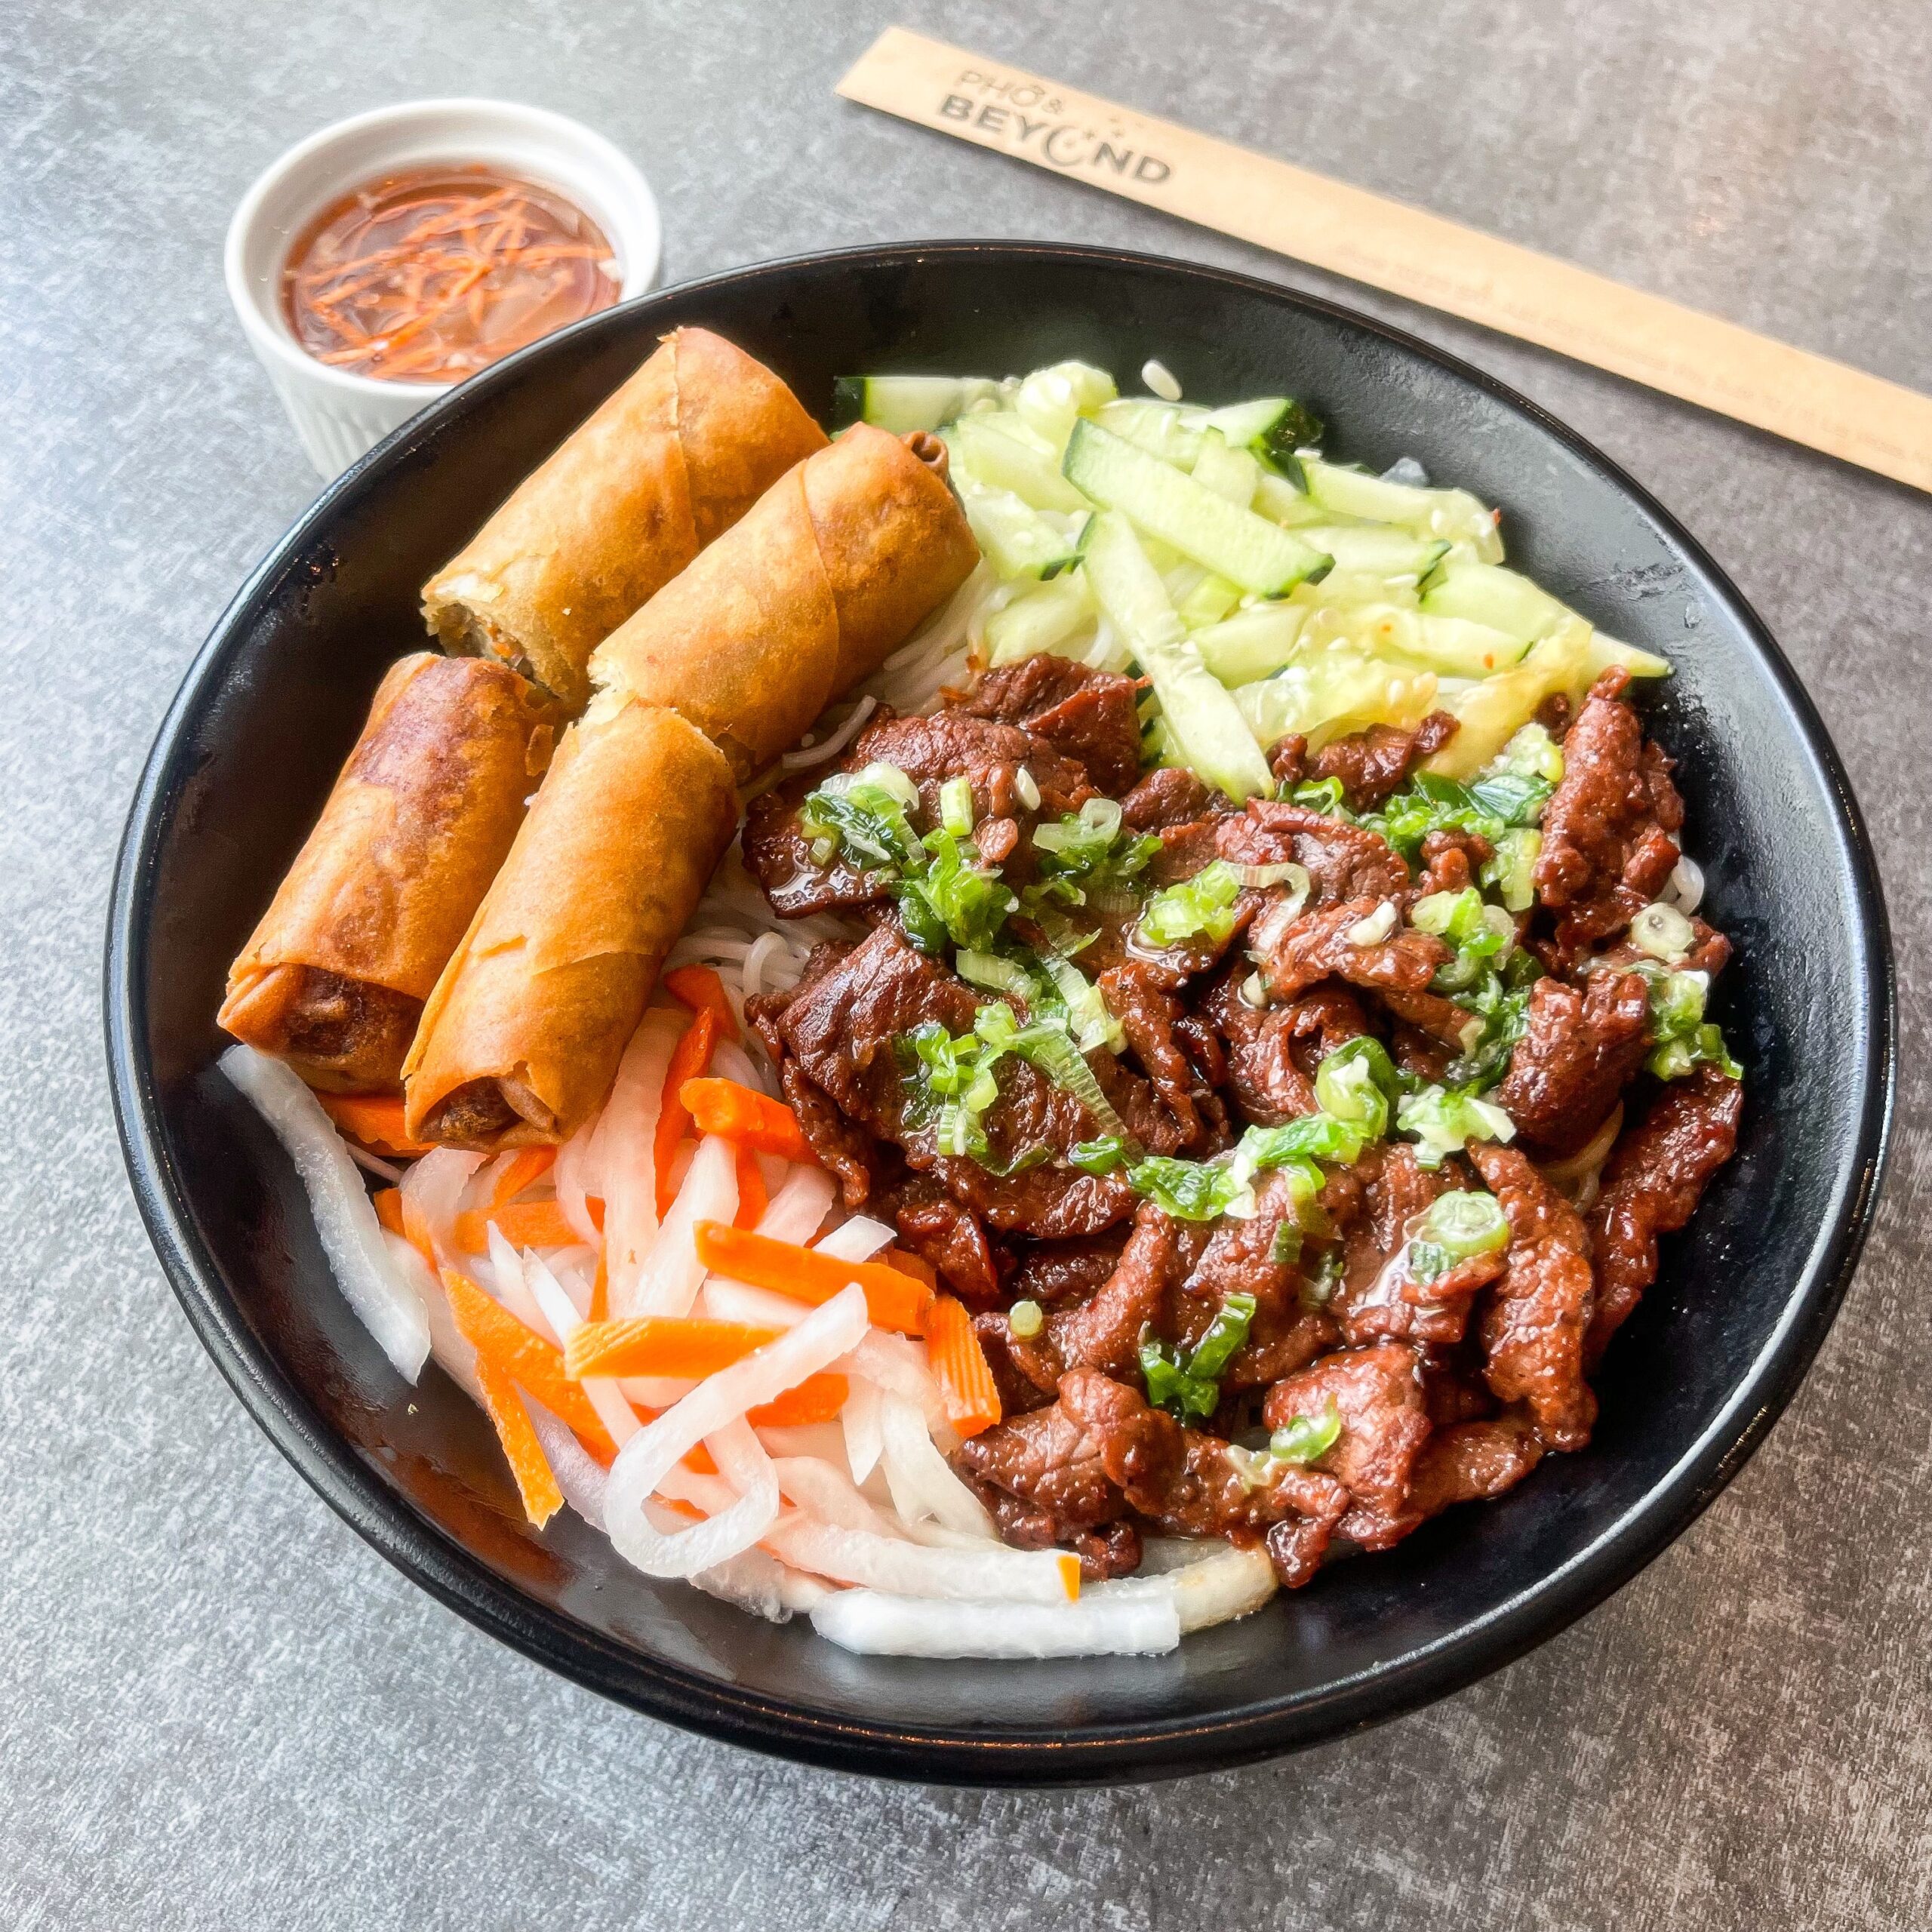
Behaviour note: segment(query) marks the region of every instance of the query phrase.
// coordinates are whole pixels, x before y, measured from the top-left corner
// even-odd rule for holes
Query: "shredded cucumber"
[[[1217,496],[1192,478],[1084,418],[1074,426],[1063,466],[1065,475],[1086,497],[1127,515],[1134,525],[1243,588],[1266,595],[1281,595],[1305,577],[1324,574],[1330,559],[1278,526]]]
[[[1318,441],[1322,430],[1319,420],[1291,398],[1272,398],[1214,409],[1137,398],[1108,403],[1094,414],[1101,426],[1144,451],[1184,470],[1195,469],[1205,433],[1213,431],[1228,448],[1252,454],[1260,465],[1284,463],[1300,447]]]
[[[1613,666],[1623,667],[1631,676],[1641,678],[1669,677],[1673,669],[1667,660],[1598,632],[1593,632],[1589,651],[1587,681],[1591,682]]]
[[[1213,573],[1207,574],[1178,607],[1183,621],[1192,629],[1218,623],[1231,614],[1240,603],[1243,594],[1239,586]]]
[[[1333,737],[1378,724],[1413,730],[1434,706],[1438,681],[1431,672],[1404,672],[1368,657],[1335,650],[1307,655],[1274,676],[1239,686],[1231,695],[1256,740],[1270,746],[1291,732],[1303,734],[1316,746]]]
[[[1084,563],[1097,600],[1153,685],[1163,718],[1188,764],[1204,780],[1238,801],[1273,790],[1273,775],[1227,688],[1211,672],[1192,643],[1126,517],[1111,510],[1095,518],[1089,533]]]
[[[998,577],[1007,580],[1026,576],[1050,579],[1069,567],[1078,556],[1081,524],[1076,524],[1069,535],[1063,521],[1054,521],[1032,509],[1011,490],[967,487],[960,492],[961,504],[977,542]]]
[[[1096,612],[1085,572],[1075,571],[1058,576],[1014,599],[986,619],[985,634],[991,663],[998,666],[1047,651],[1054,651],[1082,634],[1091,624]],[[1077,645],[1063,654],[1080,655],[1081,647]]]
[[[961,485],[1010,491],[1031,509],[1075,514],[1092,508],[1091,503],[1061,473],[1051,451],[1017,416],[1000,415],[963,417],[949,427],[945,437],[952,457],[962,472]]]
[[[1334,513],[1323,507],[1283,477],[1264,471],[1260,478],[1251,508],[1290,530],[1332,522]]]
[[[1290,603],[1273,601],[1192,632],[1192,641],[1207,666],[1223,683],[1233,687],[1271,675],[1293,660],[1297,641],[1309,616],[1306,610]]]
[[[1389,603],[1371,603],[1318,611],[1310,625],[1310,632],[1326,640],[1338,637],[1372,654],[1404,657],[1444,676],[1483,679],[1517,665],[1531,648],[1527,644],[1485,626],[1455,618],[1432,617]]]
[[[1377,522],[1396,524],[1420,535],[1469,543],[1482,561],[1500,562],[1503,552],[1493,514],[1471,494],[1461,490],[1420,488],[1391,481],[1307,457],[1300,463],[1309,497],[1325,509]]]
[[[1423,588],[1420,606],[1426,613],[1479,623],[1518,638],[1525,646],[1549,634],[1568,614],[1564,606],[1525,577],[1499,565],[1467,559],[1449,561]]]
[[[1561,602],[1529,579],[1505,568],[1465,558],[1451,558],[1424,587],[1420,607],[1425,613],[1476,622],[1506,632],[1528,645],[1549,635],[1564,623],[1581,621]],[[1612,666],[1620,666],[1635,677],[1667,677],[1672,672],[1667,660],[1601,633],[1593,634],[1590,649],[1589,678],[1592,680]]]
[[[1251,506],[1262,472],[1259,460],[1247,449],[1232,446],[1217,429],[1210,428],[1204,431],[1192,472],[1194,480],[1205,488],[1244,510]]]
[[[1460,729],[1429,768],[1444,777],[1476,776],[1554,694],[1577,700],[1613,665],[1638,677],[1669,675],[1666,660],[1593,629],[1528,577],[1503,567],[1495,515],[1468,491],[1431,486],[1414,465],[1378,476],[1310,454],[1321,426],[1299,404],[1278,396],[1217,408],[1119,395],[1105,370],[1068,361],[1005,380],[905,376],[848,377],[838,385],[841,412],[898,430],[937,426],[949,445],[954,483],[1001,592],[976,635],[976,651],[998,665],[1048,651],[1109,670],[1143,672],[1150,688],[1140,704],[1143,749],[1243,798],[1272,789],[1263,749],[1297,731],[1315,743],[1375,724],[1412,728],[1438,703],[1457,715]]]
[[[1464,780],[1476,776],[1549,698],[1560,693],[1575,698],[1589,684],[1592,631],[1583,619],[1569,616],[1553,633],[1534,644],[1518,666],[1451,694],[1445,706],[1459,720],[1460,728],[1444,748],[1429,761],[1426,769],[1446,777]]]
[[[863,421],[898,435],[940,428],[974,405],[1007,399],[1011,386],[986,378],[893,375],[840,377],[834,385],[834,420],[836,428]]]
[[[1099,409],[1116,398],[1117,390],[1112,377],[1105,371],[1081,361],[1069,361],[1032,372],[1021,383],[1013,402],[1018,416],[1057,451],[1063,448],[1077,417]]]
[[[1421,580],[1447,555],[1452,546],[1447,540],[1419,537],[1404,528],[1357,524],[1351,526],[1312,525],[1297,531],[1301,540],[1331,555],[1337,570],[1389,577],[1405,574]]]

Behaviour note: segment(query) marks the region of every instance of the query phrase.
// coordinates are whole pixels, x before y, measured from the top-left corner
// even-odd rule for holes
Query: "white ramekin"
[[[287,152],[257,179],[235,211],[224,249],[226,288],[242,327],[318,471],[331,478],[452,385],[382,381],[327,366],[305,353],[283,317],[279,278],[294,238],[321,208],[362,183],[389,172],[442,163],[490,164],[560,191],[595,219],[616,251],[623,298],[647,291],[660,266],[660,231],[657,204],[645,178],[611,143],[570,118],[546,110],[481,98],[417,101],[367,113],[328,126]]]

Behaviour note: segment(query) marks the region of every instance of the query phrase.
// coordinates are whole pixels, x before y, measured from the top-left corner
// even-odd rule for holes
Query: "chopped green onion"
[[[1192,1354],[1188,1368],[1191,1375],[1217,1380],[1246,1339],[1257,1306],[1255,1297],[1251,1294],[1235,1291],[1226,1296],[1220,1307]]]
[[[1447,936],[1464,910],[1480,911],[1481,899],[1472,888],[1457,892],[1437,892],[1418,899],[1410,909],[1409,923],[1417,930],[1437,936]]]
[[[803,828],[819,842],[833,839],[850,852],[863,869],[888,868],[897,871],[918,867],[922,855],[921,844],[906,815],[906,804],[897,790],[866,774],[891,773],[903,780],[895,768],[878,764],[857,774],[835,774],[805,798],[800,813]]]
[[[1306,869],[1291,860],[1264,865],[1233,865],[1232,869],[1243,888],[1266,888],[1285,883],[1294,888],[1290,896],[1297,911],[1311,888],[1311,879]]]
[[[921,801],[916,784],[903,770],[889,763],[875,761],[861,768],[851,780],[853,790],[867,788],[881,789],[895,798],[903,808],[909,812],[918,808]]]
[[[1103,1048],[1118,1054],[1127,1044],[1123,1028],[1106,1004],[1099,988],[1065,957],[1048,954],[1041,962],[1063,1006],[1076,1046],[1082,1054]]]
[[[1293,1220],[1284,1219],[1278,1226],[1270,1243],[1269,1258],[1272,1263],[1278,1266],[1291,1266],[1299,1260],[1304,1238],[1300,1228]]]
[[[1030,1004],[1039,989],[1032,977],[1017,961],[962,946],[956,954],[955,964],[959,976],[970,983],[1002,995],[1009,995]]]
[[[1297,1161],[1326,1161],[1334,1164],[1352,1165],[1372,1137],[1365,1124],[1319,1112],[1273,1127],[1250,1126],[1238,1145],[1235,1164],[1251,1173],[1283,1168]]]
[[[1661,1043],[1690,1037],[1703,1021],[1709,982],[1708,975],[1701,972],[1666,971],[1644,962],[1632,968],[1642,974],[1650,983],[1650,1036],[1654,1042]]]
[[[921,848],[930,861],[903,879],[899,893],[901,913],[915,943],[930,951],[921,937],[940,928],[955,945],[989,952],[1008,915],[1018,907],[1015,895],[1001,882],[996,871],[978,868],[968,862],[955,835],[941,826],[927,835]]]
[[[1527,826],[1537,823],[1554,788],[1544,779],[1509,774],[1500,774],[1478,779],[1469,784],[1468,792],[1478,808],[1508,826]]]
[[[1067,1163],[1097,1177],[1117,1170],[1126,1157],[1126,1143],[1121,1137],[1110,1135],[1075,1144],[1066,1152]]]
[[[1245,1004],[1255,1010],[1265,1010],[1269,1002],[1269,992],[1263,974],[1258,970],[1250,974],[1242,982],[1238,989],[1238,996]]]
[[[987,1047],[998,1053],[1012,1052],[1045,1073],[1052,1081],[1079,1101],[1106,1134],[1118,1137],[1124,1143],[1131,1137],[1100,1087],[1097,1079],[1064,1026],[1054,1020],[1040,1020],[1021,1028],[1005,1004],[996,1001],[979,1008],[974,1031]]]
[[[1518,728],[1487,770],[1493,774],[1508,774],[1540,779],[1553,786],[1561,783],[1564,774],[1564,755],[1543,725],[1533,722]]]
[[[1352,947],[1364,948],[1379,945],[1388,939],[1399,921],[1398,911],[1393,900],[1387,900],[1350,927],[1345,937]]]
[[[1318,781],[1306,781],[1281,788],[1281,795],[1298,807],[1346,820],[1349,817],[1343,803],[1345,787],[1339,777]]]
[[[1423,1217],[1408,1244],[1409,1272],[1418,1282],[1432,1281],[1464,1260],[1506,1247],[1509,1238],[1509,1224],[1495,1197],[1482,1192],[1453,1190],[1438,1198]]]
[[[1713,1023],[1703,1023],[1688,1035],[1668,1040],[1653,1051],[1646,1063],[1649,1071],[1658,1078],[1666,1081],[1682,1078],[1701,1063],[1714,1063],[1731,1079],[1742,1079],[1743,1069],[1730,1054],[1719,1028]]]
[[[1314,1309],[1326,1306],[1344,1278],[1345,1267],[1340,1249],[1332,1248],[1323,1256],[1315,1274],[1305,1280],[1300,1298],[1303,1306]]]
[[[1696,943],[1694,931],[1688,918],[1676,908],[1659,901],[1644,906],[1636,913],[1629,924],[1629,935],[1632,943],[1648,956],[1674,966],[1687,955]]]
[[[1214,860],[1189,879],[1155,893],[1144,905],[1137,931],[1143,942],[1152,948],[1166,948],[1203,935],[1217,944],[1232,934],[1235,920],[1235,905],[1243,888],[1234,867],[1224,860]]]
[[[1364,1035],[1337,1048],[1324,1057],[1315,1075],[1315,1097],[1323,1110],[1338,1120],[1358,1127],[1369,1140],[1380,1138],[1386,1132],[1391,1104],[1401,1094],[1401,1082],[1381,1041]]]
[[[970,838],[974,826],[974,804],[971,780],[961,776],[945,780],[940,789],[941,820],[945,829],[957,838]]]
[[[1128,1168],[1127,1178],[1136,1191],[1151,1197],[1166,1212],[1176,1219],[1203,1223],[1211,1221],[1242,1204],[1247,1190],[1229,1166],[1195,1162],[1168,1156],[1146,1156]]]
[[[1466,1091],[1430,1085],[1403,1098],[1397,1109],[1396,1123],[1398,1131],[1417,1138],[1416,1156],[1421,1166],[1438,1167],[1447,1155],[1459,1152],[1471,1140],[1508,1142],[1514,1138],[1515,1126],[1504,1110]]]
[[[1332,1395],[1318,1415],[1297,1414],[1287,1424],[1274,1432],[1269,1444],[1270,1454],[1277,1459],[1304,1466],[1313,1463],[1331,1451],[1342,1435],[1343,1424],[1338,1406]]]
[[[1008,1312],[1008,1324],[1012,1334],[1022,1340],[1031,1339],[1042,1332],[1044,1321],[1044,1312],[1038,1302],[1030,1300],[1022,1300],[1015,1303]]]
[[[1257,1305],[1253,1295],[1236,1292],[1227,1295],[1201,1340],[1183,1361],[1178,1352],[1145,1334],[1140,1345],[1140,1361],[1150,1403],[1168,1410],[1184,1421],[1211,1417],[1220,1401],[1219,1379],[1247,1337]]]
[[[1534,903],[1534,870],[1542,848],[1542,835],[1533,829],[1513,829],[1504,831],[1494,842],[1494,855],[1483,864],[1481,875],[1482,884],[1499,891],[1504,908],[1512,913],[1528,910]]]
[[[1453,1087],[1481,1091],[1496,1084],[1504,1075],[1514,1048],[1526,1029],[1530,986],[1540,973],[1532,955],[1524,952],[1512,952],[1502,974],[1487,969],[1470,990],[1459,995],[1459,1001],[1475,1016],[1465,1034],[1463,1054],[1447,1069],[1447,1082]]]

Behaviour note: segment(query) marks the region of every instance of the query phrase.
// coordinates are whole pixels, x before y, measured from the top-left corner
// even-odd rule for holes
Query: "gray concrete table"
[[[1908,1927],[1932,1924],[1932,1423],[1924,1235],[1932,1165],[1927,614],[1932,502],[1621,384],[835,101],[834,78],[891,14],[860,5],[598,4],[596,0],[205,0],[183,7],[13,0],[0,32],[0,587],[10,700],[0,711],[0,1011],[8,1097],[0,1112],[0,1921],[10,1927]],[[338,115],[434,91],[518,96],[580,115],[632,152],[663,198],[669,277],[861,240],[967,234],[1103,239],[1236,266],[1352,300],[1476,361],[1566,418],[1657,491],[1734,575],[1800,667],[1844,755],[1881,850],[1903,967],[1904,1081],[1890,1185],[1877,1235],[1809,1384],[1743,1478],[1661,1561],[1573,1631],[1468,1693],[1377,1733],[1266,1767],[1158,1788],[1029,1797],[887,1787],[802,1770],[682,1735],[601,1703],[490,1642],[389,1571],[315,1498],[234,1402],[174,1308],[131,1207],[110,1126],[97,1011],[106,888],[126,801],[168,696],[229,592],[315,488],[225,304],[220,238],[234,201],[282,145]],[[1932,386],[1932,14],[1921,0],[1312,0],[1046,8],[897,3],[909,23],[1414,202],[1921,387]]]

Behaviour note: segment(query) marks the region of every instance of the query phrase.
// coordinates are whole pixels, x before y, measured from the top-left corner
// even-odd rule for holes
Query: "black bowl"
[[[1556,1632],[1623,1582],[1687,1525],[1738,1469],[1790,1396],[1828,1328],[1869,1226],[1886,1140],[1894,1074],[1894,987],[1884,916],[1870,850],[1841,767],[1785,659],[1711,560],[1652,500],[1583,442],[1493,380],[1377,323],[1262,282],[1167,261],[1063,248],[952,244],[860,250],[735,272],[594,317],[487,371],[397,433],[326,492],[241,589],[194,664],[162,728],[131,811],[114,891],[106,981],[111,1073],[126,1157],[142,1214],[190,1322],[253,1415],[322,1496],[386,1558],[476,1624],[575,1679],[652,1715],[737,1743],[830,1766],[931,1781],[1039,1784],[1140,1779],[1260,1758],[1396,1715],[1463,1685]],[[1657,733],[1676,758],[1713,917],[1740,944],[1721,1014],[1749,1071],[1742,1143],[1604,1364],[1597,1438],[1496,1504],[1450,1512],[1387,1555],[1340,1564],[1251,1619],[1192,1638],[1168,1658],[1008,1666],[864,1660],[625,1568],[601,1538],[567,1512],[540,1536],[528,1527],[486,1422],[435,1369],[412,1392],[390,1370],[334,1287],[289,1162],[214,1067],[223,973],[311,822],[386,663],[423,641],[417,589],[535,462],[638,365],[663,330],[703,322],[771,364],[819,411],[838,374],[878,369],[1001,373],[1079,355],[1129,377],[1156,355],[1203,401],[1287,389],[1321,412],[1340,455],[1382,466],[1405,454],[1504,507],[1512,558],[1611,632],[1669,654],[1678,674],[1650,703]]]

